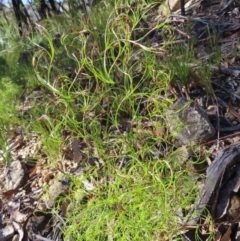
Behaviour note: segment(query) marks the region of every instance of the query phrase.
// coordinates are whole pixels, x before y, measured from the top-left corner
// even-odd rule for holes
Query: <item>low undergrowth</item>
[[[75,176],[71,178],[72,182],[72,189],[69,195],[64,200],[64,204],[68,203],[66,218],[63,228],[65,236],[67,240],[163,240],[173,240],[173,236],[179,233],[182,219],[180,210],[186,208],[192,200],[196,191],[196,185],[192,182],[190,173],[183,170],[176,172],[173,171],[167,160],[162,159],[153,161],[141,162],[136,158],[128,166],[121,169],[114,168],[114,162],[109,159],[105,159],[107,167],[101,167],[106,170],[103,175],[99,175],[99,171],[93,170],[86,175],[79,178]],[[93,185],[90,189],[86,189],[86,184],[83,185],[87,179]]]
[[[181,229],[182,211],[190,208],[198,189],[192,173],[187,167],[172,162],[171,156],[175,149],[173,143],[174,137],[168,133],[164,113],[175,100],[168,90],[170,82],[175,77],[179,77],[182,86],[189,73],[182,68],[178,69],[173,60],[164,64],[165,56],[170,48],[171,36],[159,47],[152,47],[150,35],[169,29],[167,22],[152,21],[151,29],[147,23],[154,15],[158,4],[152,1],[141,1],[137,6],[128,1],[115,1],[113,5],[103,1],[87,15],[73,19],[67,15],[56,21],[52,19],[36,25],[36,30],[30,35],[24,37],[24,41],[14,38],[15,47],[1,46],[1,56],[14,56],[7,59],[5,76],[12,77],[5,83],[5,77],[1,76],[1,83],[7,90],[0,103],[1,113],[5,113],[1,118],[1,126],[7,127],[19,124],[26,134],[34,130],[43,142],[42,154],[48,158],[53,166],[66,157],[68,151],[72,152],[72,142],[77,139],[80,151],[78,170],[72,173],[66,170],[60,170],[72,181],[67,195],[61,198],[53,212],[58,214],[64,209],[61,227],[66,240],[171,240]],[[181,61],[186,62],[193,59],[191,49]],[[21,110],[17,112],[12,105],[7,104],[2,100],[8,100],[16,106],[21,106]],[[23,50],[25,51],[24,62],[17,64]],[[33,95],[37,90],[41,93],[40,97]],[[1,141],[6,142],[6,137],[0,136]],[[13,63],[18,67],[12,72]],[[23,109],[22,104],[31,106]],[[19,102],[15,97],[22,97]],[[98,13],[101,8],[101,19]],[[6,116],[12,120],[6,121]]]

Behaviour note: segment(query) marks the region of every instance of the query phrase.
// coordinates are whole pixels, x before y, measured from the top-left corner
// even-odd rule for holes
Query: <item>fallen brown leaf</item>
[[[2,195],[5,197],[3,198],[10,199],[11,198],[13,194],[17,193],[18,189],[17,187],[16,189],[12,189],[2,193]]]
[[[230,241],[231,240],[231,236],[230,238],[232,232],[232,228],[230,225],[228,229],[226,232],[222,237],[220,241]]]

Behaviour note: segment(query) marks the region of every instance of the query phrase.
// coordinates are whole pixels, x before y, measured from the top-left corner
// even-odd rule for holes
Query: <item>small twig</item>
[[[231,98],[229,102],[228,101],[228,106],[230,113],[234,116],[239,120],[240,120],[240,114],[233,109]]]
[[[228,2],[220,11],[221,13],[227,9],[234,1],[235,0],[232,0],[228,1]]]
[[[222,132],[226,132],[239,131],[240,130],[240,126],[238,125],[236,126],[224,127],[220,128],[221,133]]]
[[[219,138],[219,140],[223,140],[227,138],[235,136],[239,136],[240,132],[237,132],[232,134]],[[206,142],[202,143],[202,145],[207,145],[212,143],[216,141],[216,139]],[[237,143],[234,143],[231,145],[235,144]]]
[[[183,235],[186,241],[191,241],[191,239],[189,239],[184,233]]]
[[[219,108],[218,101],[216,96],[213,90],[213,96],[216,102],[217,110],[216,108],[217,114],[217,144],[216,148],[218,151],[219,147],[220,133],[220,121]]]
[[[209,24],[209,23],[205,21],[200,18],[195,18],[183,16],[174,14],[171,14],[170,17],[179,18],[183,19],[188,20],[199,22],[205,24]]]
[[[38,239],[44,241],[54,241],[47,238],[41,236],[33,233],[32,235],[34,239]]]
[[[188,34],[178,29],[174,29],[182,35],[188,38],[189,40],[191,38]]]
[[[169,21],[172,23],[185,23],[186,21],[187,20],[183,19],[176,20],[173,19]]]

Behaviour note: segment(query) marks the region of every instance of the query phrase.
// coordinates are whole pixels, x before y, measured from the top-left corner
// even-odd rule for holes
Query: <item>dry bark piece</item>
[[[233,167],[226,170],[219,187],[219,195],[217,198],[217,205],[215,214],[215,218],[217,219],[222,218],[226,213],[229,217],[234,218],[238,215],[239,210],[239,206],[237,209],[236,204],[236,200],[238,189],[236,191],[236,186],[238,186],[238,183],[240,179],[240,163],[236,163]]]
[[[189,214],[187,224],[190,225],[194,225],[198,223],[203,212],[205,208],[206,208],[214,204],[220,191],[219,188],[219,184],[224,174],[227,170],[235,165],[235,164],[240,163],[240,146],[235,145],[225,149],[218,154],[210,166],[209,166],[207,170],[207,174],[205,184],[198,198],[197,199],[195,207]]]

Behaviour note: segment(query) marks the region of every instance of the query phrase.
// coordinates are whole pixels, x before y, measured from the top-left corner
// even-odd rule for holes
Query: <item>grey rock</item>
[[[70,186],[70,182],[66,179],[60,174],[54,179],[54,180],[52,185],[50,186],[48,191],[48,195],[45,196],[42,200],[44,203],[43,207],[50,208],[51,208],[55,205],[56,201],[60,194],[64,193],[69,187]]]
[[[25,170],[22,163],[19,161],[13,161],[7,169],[7,173],[4,187],[6,191],[7,190],[10,190],[15,189],[21,186],[24,180],[25,174]]]
[[[187,101],[183,98],[179,98],[169,109],[166,114],[167,121],[171,133],[176,139],[176,145],[181,146],[185,145],[187,146],[191,145],[195,145],[203,141],[208,140],[215,135],[215,130],[210,122],[206,113],[203,108],[196,103],[191,103]]]

